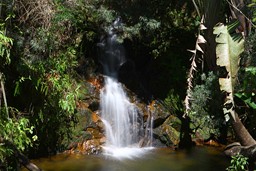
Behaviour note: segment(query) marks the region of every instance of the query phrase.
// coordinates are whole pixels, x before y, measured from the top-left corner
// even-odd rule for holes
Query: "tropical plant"
[[[38,136],[34,135],[33,136],[34,127],[29,125],[29,120],[25,118],[15,119],[17,118],[11,118],[7,119],[2,116],[1,116],[0,133],[0,168],[10,168],[17,164],[18,163],[18,159],[16,155],[16,150],[23,152],[30,147],[32,147],[35,140],[36,141]],[[0,108],[2,115],[6,111],[2,109],[4,108]],[[11,111],[15,111],[17,110],[13,110]]]
[[[227,168],[225,169],[228,171],[244,171],[248,170],[248,164],[249,166],[248,159],[249,158],[242,156],[244,155],[238,154],[234,156],[232,156],[231,163],[230,163],[231,165]]]
[[[194,4],[198,12],[198,14],[201,18],[201,24],[199,28],[198,39],[202,40],[202,35],[205,41],[197,41],[195,50],[192,51],[194,54],[199,51],[203,54],[203,61],[207,61],[206,62],[207,69],[215,71],[219,75],[220,79],[219,80],[220,88],[225,94],[226,98],[223,106],[223,110],[224,111],[227,121],[230,115],[232,118],[231,122],[234,130],[238,138],[242,145],[251,145],[256,142],[254,140],[243,125],[236,112],[235,113],[234,94],[234,89],[237,77],[237,73],[239,68],[239,63],[240,59],[239,56],[243,51],[243,39],[242,34],[235,33],[235,29],[237,29],[239,24],[243,28],[245,35],[248,35],[248,30],[246,26],[245,16],[240,10],[245,7],[243,0],[239,1],[241,2],[240,6],[236,6],[238,1],[225,2],[219,1],[197,0],[193,0]],[[197,66],[197,61],[195,56],[192,61],[191,68],[188,77],[188,90],[192,90],[194,74],[196,70]],[[188,91],[186,99],[185,100],[187,114],[190,109],[190,105],[193,103],[191,93],[193,91]],[[222,10],[225,5],[229,5],[231,10],[232,16],[231,18],[235,19],[237,18],[239,22],[231,22],[230,18],[226,18],[223,16],[231,15]],[[222,24],[220,23],[228,22],[228,24]],[[216,25],[219,21],[220,24]]]
[[[10,55],[10,51],[13,44],[13,39],[7,36],[6,37],[6,32],[5,23],[0,23],[0,55],[2,64],[9,64],[11,62]]]
[[[219,86],[218,81],[218,77],[211,72],[210,71],[207,75],[203,73],[200,79],[202,84],[198,84],[194,87],[192,92],[191,92],[193,98],[193,102],[191,103],[191,107],[189,115],[191,119],[191,126],[190,126],[194,133],[197,133],[201,138],[206,139],[210,138],[213,134],[215,137],[219,137],[221,134],[221,128],[223,127],[224,119],[221,109],[222,104],[221,101],[221,94],[218,88]]]
[[[256,42],[256,35],[255,33],[251,33],[249,37],[245,40],[245,50],[243,54],[242,53],[241,64],[242,67],[239,73],[239,76],[240,84],[236,87],[237,91],[235,95],[243,101],[249,107],[253,109],[256,109],[255,94],[255,89],[256,83],[254,78],[256,74],[256,62],[255,58],[256,48],[255,44]]]
[[[252,0],[251,3],[248,4],[248,7],[251,8],[252,14],[252,20],[255,24],[256,20],[256,12],[255,7],[256,9],[256,0]]]
[[[227,73],[220,77],[224,77],[219,79],[220,89],[226,93],[226,98],[223,106],[223,110],[227,121],[229,120],[229,116],[232,116],[231,122],[237,137],[242,145],[251,145],[255,143],[255,141],[244,126],[238,116],[235,110],[234,97],[234,93],[236,82],[238,75],[240,57],[239,55],[243,52],[244,48],[242,35],[234,32],[239,22],[234,22],[226,26],[222,24],[215,27],[214,30],[214,34],[216,34],[216,39],[217,45],[216,49],[217,59],[217,63],[220,67],[224,67],[224,69]]]
[[[249,107],[255,110],[256,110],[255,92],[254,88],[256,85],[255,79],[254,79],[256,75],[256,67],[250,66],[252,67],[246,67],[245,70],[244,68],[243,81],[241,85],[241,90],[236,93],[235,92],[235,96],[239,98]]]
[[[235,99],[237,103],[237,108],[244,123],[254,137],[255,139],[255,117],[254,113],[256,108],[255,89],[256,84],[255,79],[256,66],[255,53],[256,52],[255,45],[256,37],[255,33],[252,32],[249,37],[248,36],[245,40],[245,50],[241,57],[241,65],[240,63],[241,68],[239,71],[238,79],[238,83],[235,90]]]
[[[244,48],[243,43],[244,45],[244,41],[241,34],[239,34],[235,33],[235,29],[236,29],[239,23],[236,21],[226,26],[223,24],[218,25],[214,29],[214,33],[216,36],[217,47],[216,48],[217,61],[217,65],[226,69],[227,73],[227,75],[223,78],[219,78],[220,87],[221,91],[225,92],[227,96],[224,105],[224,113],[228,118],[230,114],[235,120],[234,101],[234,90],[238,74],[239,67],[240,55],[243,52]]]
[[[24,152],[28,147],[33,145],[33,141],[37,141],[37,135],[32,136],[33,134],[34,127],[29,124],[29,120],[21,115],[21,114],[16,108],[8,107],[7,103],[7,99],[5,91],[4,81],[5,81],[4,73],[0,69],[0,121],[1,119],[0,128],[0,168],[2,169],[6,168],[7,170],[15,168],[11,167],[17,165],[18,162],[16,151],[20,151]],[[4,22],[0,24],[0,55],[2,64],[1,69],[5,66],[11,64],[11,49],[13,45],[13,39],[7,36],[6,35],[6,23]],[[2,98],[4,102],[4,106],[1,105]],[[4,21],[6,21],[10,18],[8,18]]]

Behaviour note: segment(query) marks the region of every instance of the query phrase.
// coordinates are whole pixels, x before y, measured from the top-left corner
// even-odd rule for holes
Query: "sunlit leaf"
[[[227,71],[227,75],[225,78],[221,78],[219,79],[220,89],[225,92],[226,92],[226,99],[224,105],[224,110],[225,114],[229,113],[235,120],[234,105],[234,98],[233,100],[234,92],[234,88],[236,83],[238,70],[239,70],[239,65],[240,59],[239,55],[244,51],[244,40],[241,34],[235,33],[234,31],[238,25],[238,21],[228,24],[230,25],[225,25],[221,23],[214,27],[214,33],[216,36],[216,41],[217,45],[216,47],[217,65],[221,67],[225,67],[226,71]]]

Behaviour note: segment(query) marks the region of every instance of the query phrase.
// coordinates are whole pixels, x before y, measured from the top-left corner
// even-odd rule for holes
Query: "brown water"
[[[53,157],[40,159],[32,161],[45,171],[225,171],[225,168],[228,166],[229,162],[223,154],[221,150],[215,148],[209,147],[196,147],[189,151],[174,151],[167,148],[163,148],[153,149],[147,152],[143,157],[131,159],[126,159],[120,160],[101,155],[67,155],[61,154]]]

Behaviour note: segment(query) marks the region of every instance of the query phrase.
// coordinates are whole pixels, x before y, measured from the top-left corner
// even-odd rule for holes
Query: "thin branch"
[[[199,17],[201,17],[200,11],[198,6],[195,1],[196,0],[192,0],[193,3],[197,12]]]
[[[2,78],[2,73],[0,73],[0,83],[1,81],[0,86],[2,91],[4,103],[6,111],[7,117],[9,119],[8,107],[7,102],[5,91],[4,84]]]
[[[227,0],[226,1],[227,3],[235,9],[242,15],[243,15],[250,24],[255,28],[256,28],[256,25],[252,23],[254,22],[250,21],[252,20],[250,19],[239,9],[231,2]]]

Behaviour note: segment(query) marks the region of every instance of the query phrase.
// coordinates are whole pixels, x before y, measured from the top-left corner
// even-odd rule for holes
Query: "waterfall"
[[[118,81],[118,71],[121,66],[125,63],[126,59],[124,53],[124,48],[121,43],[117,39],[117,35],[118,31],[122,25],[120,18],[117,18],[109,29],[107,35],[103,36],[101,42],[97,44],[100,50],[99,60],[103,67],[105,77],[105,85],[100,94],[100,98],[101,118],[104,124],[105,128],[106,143],[103,148],[106,154],[118,157],[129,157],[140,154],[142,153],[143,149],[139,148],[139,144],[141,136],[139,133],[144,131],[140,131],[143,126],[143,119],[139,119],[138,109],[135,105],[131,103],[124,90],[122,86]]]
[[[133,104],[131,104],[122,87],[117,81],[110,77],[105,77],[105,88],[101,92],[101,97],[100,95],[101,103],[101,116],[106,129],[106,146],[122,147],[126,147],[136,143],[138,140],[138,129],[136,129],[137,121],[137,113],[135,109]]]

